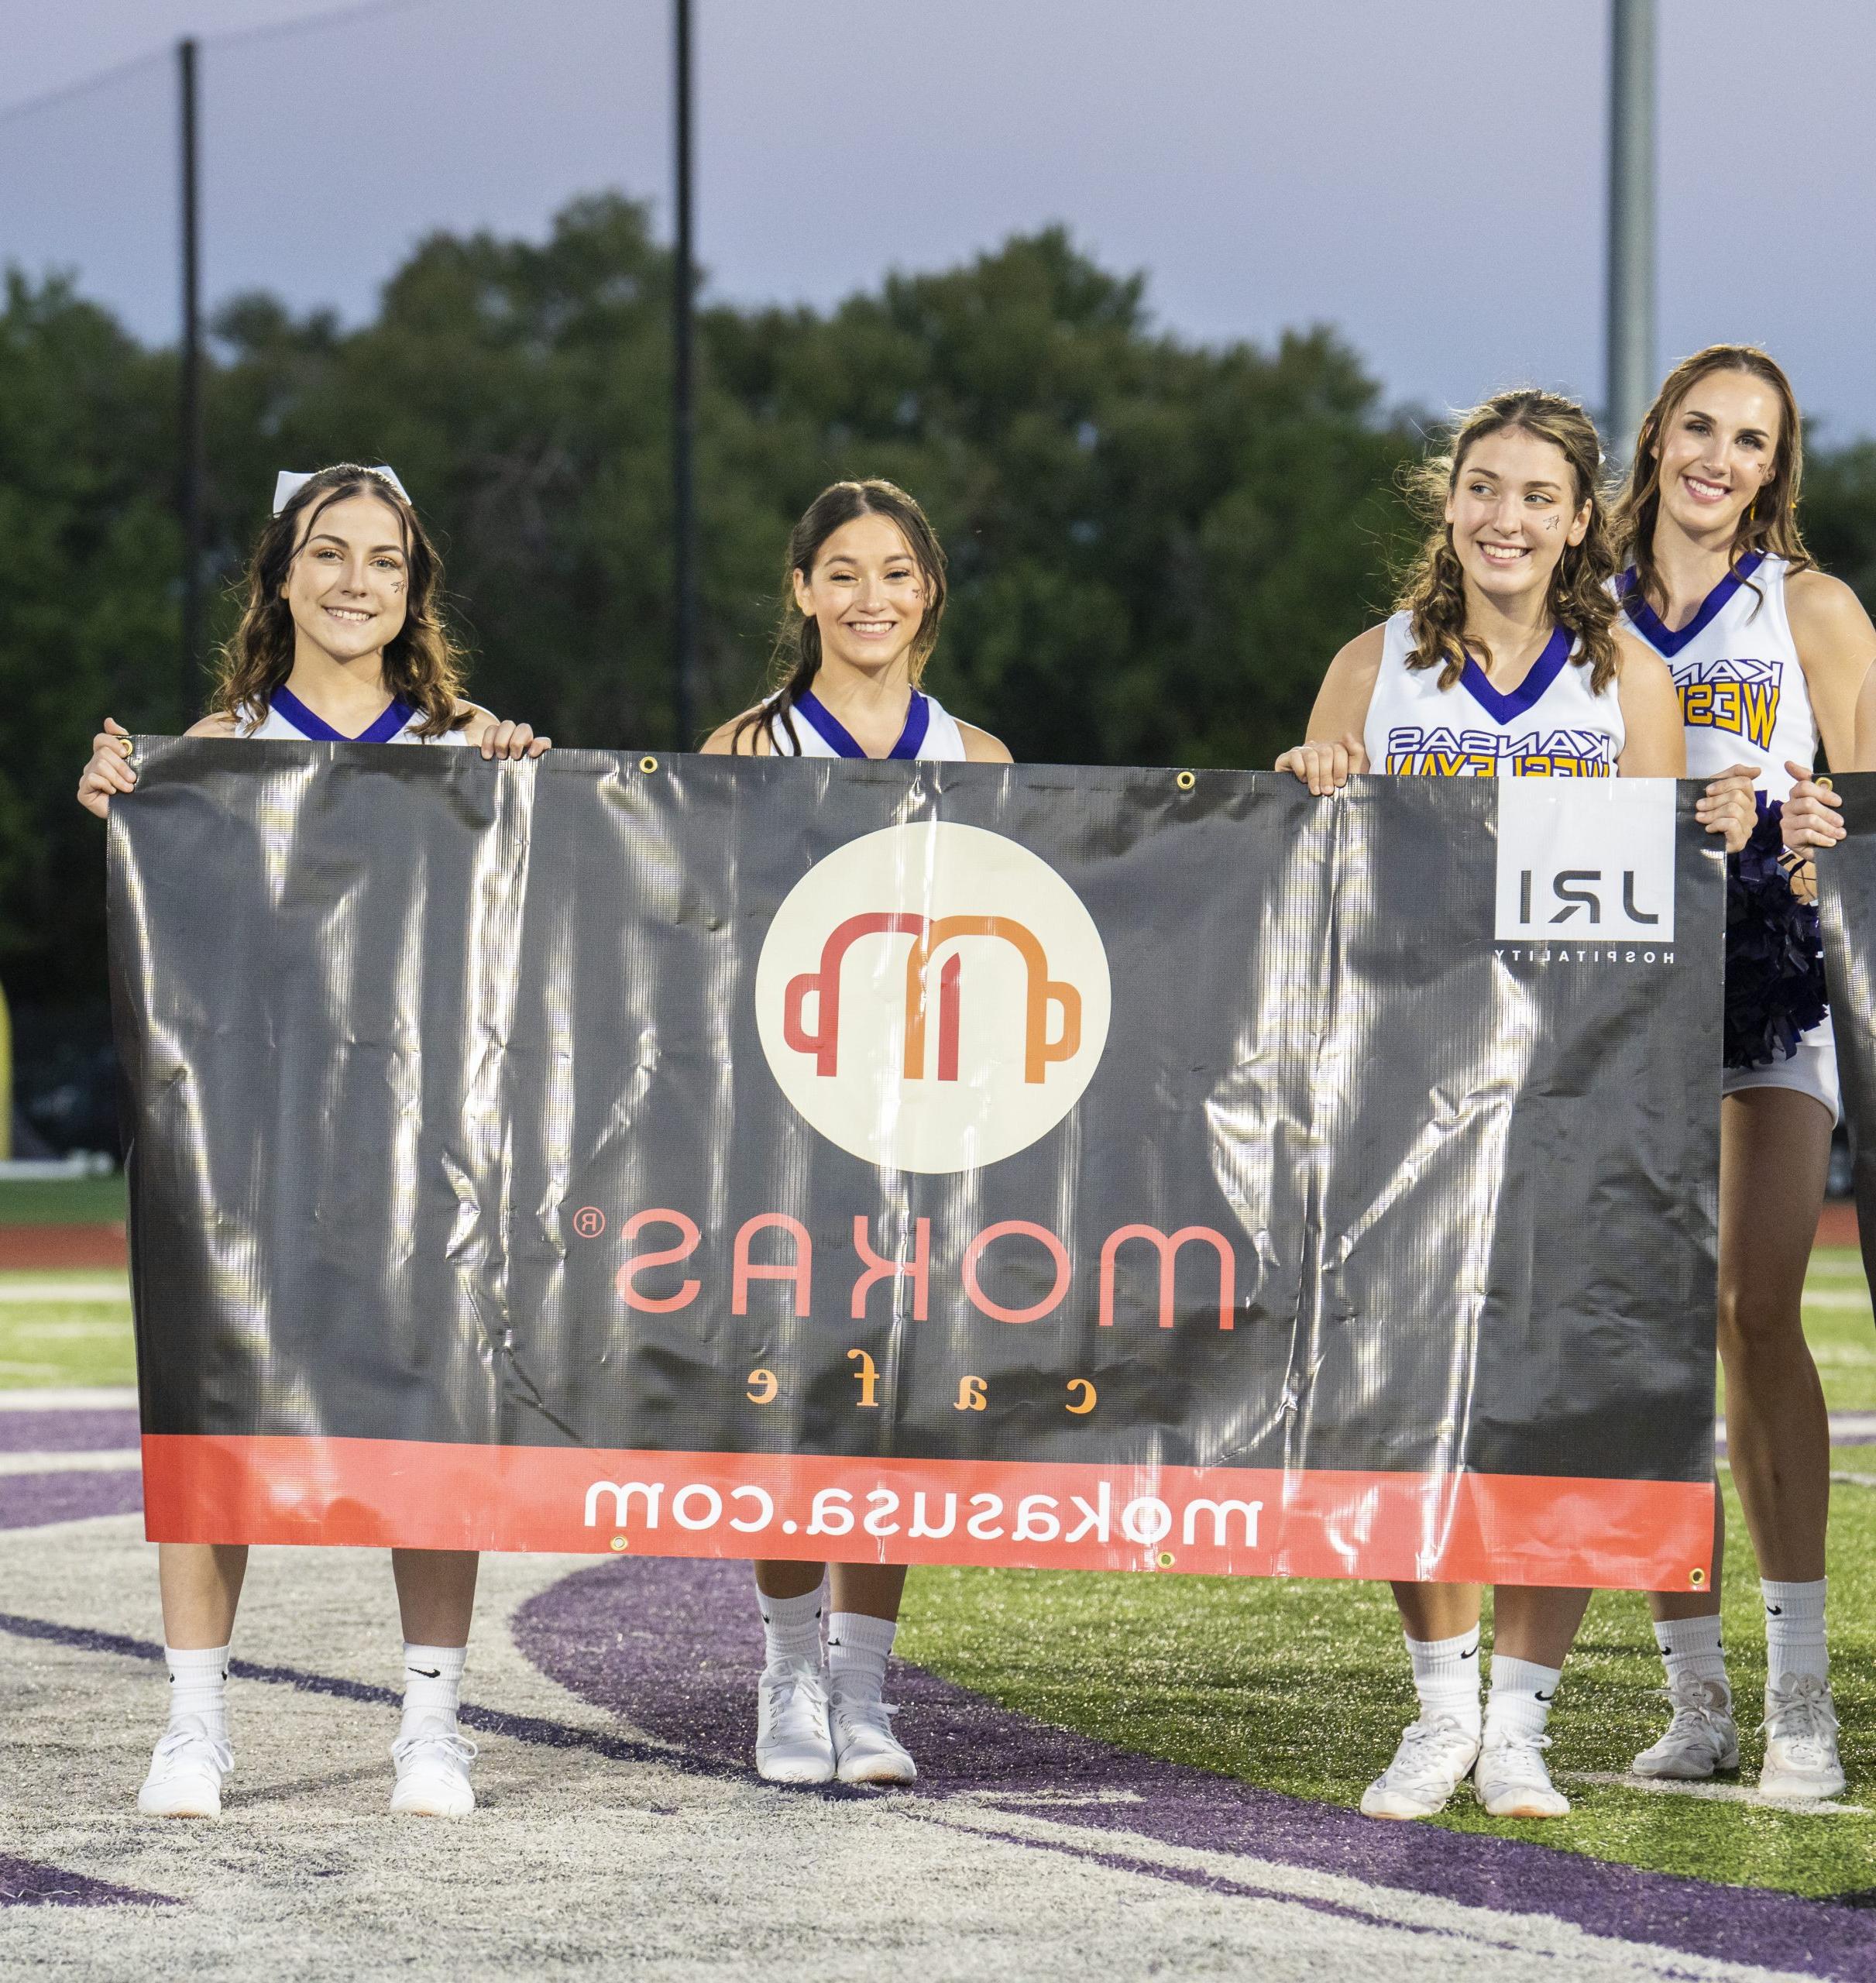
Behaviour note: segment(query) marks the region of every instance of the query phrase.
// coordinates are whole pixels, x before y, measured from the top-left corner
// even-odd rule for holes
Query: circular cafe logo
[[[1095,924],[1071,888],[1040,857],[1005,837],[967,825],[926,822],[886,828],[845,844],[812,868],[781,904],[764,941],[755,976],[758,1031],[768,1064],[787,1098],[818,1132],[853,1154],[881,1167],[934,1174],[978,1168],[1027,1148],[1055,1126],[1078,1101],[1101,1059],[1110,1019],[1111,990],[1105,953]]]

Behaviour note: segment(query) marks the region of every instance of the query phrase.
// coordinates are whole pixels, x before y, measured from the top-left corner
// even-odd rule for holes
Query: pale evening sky
[[[1160,321],[1195,339],[1270,340],[1286,325],[1335,324],[1399,399],[1442,407],[1526,378],[1601,396],[1606,0],[1533,9],[1462,0],[697,0],[699,248],[717,297],[829,302],[893,269],[933,269],[1057,219],[1109,269],[1146,271]],[[356,319],[413,240],[435,226],[539,234],[555,208],[580,191],[612,186],[652,200],[661,231],[668,226],[668,0],[425,0],[268,33],[317,0],[0,0],[0,263],[68,268],[146,337],[173,337],[176,301],[172,40],[185,31],[204,36],[206,277],[211,301],[255,286]],[[1865,132],[1876,95],[1876,9],[1827,0],[1661,0],[1660,359],[1721,337],[1763,341],[1785,361],[1828,436],[1876,432],[1876,227]],[[119,78],[20,115],[7,109],[146,56]]]

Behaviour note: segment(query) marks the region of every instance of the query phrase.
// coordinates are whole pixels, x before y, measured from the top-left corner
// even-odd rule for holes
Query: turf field
[[[1792,1813],[1753,1801],[1754,1737],[1741,1780],[1689,1794],[1625,1785],[1627,1759],[1658,1731],[1659,1674],[1638,1598],[1599,1596],[1554,1716],[1552,1762],[1577,1808],[1550,1825],[1493,1823],[1462,1796],[1437,1826],[1374,1827],[1350,1809],[1412,1709],[1386,1591],[1360,1585],[959,1571],[915,1573],[895,1692],[927,1779],[911,1796],[777,1793],[744,1768],[753,1641],[740,1565],[490,1559],[471,1670],[483,1809],[439,1839],[381,1817],[396,1653],[383,1559],[362,1552],[259,1552],[236,1648],[258,1662],[237,1686],[238,1795],[220,1827],[170,1827],[137,1820],[129,1803],[162,1705],[153,1576],[135,1514],[134,1424],[121,1393],[132,1368],[122,1277],[98,1273],[0,1275],[0,1644],[25,1689],[0,1745],[0,1973],[31,1961],[53,1976],[501,1973],[561,1963],[672,1975],[874,1976],[882,1951],[941,1976],[1030,1974],[1267,1974],[1346,1979],[1385,1962],[1397,1977],[1523,1976],[1876,1976],[1876,1443],[1840,1445],[1832,1535],[1833,1654],[1850,1789],[1836,1805]],[[1857,1256],[1816,1256],[1806,1316],[1834,1414],[1876,1413],[1876,1339]],[[1729,1579],[1728,1634],[1736,1686],[1748,1703],[1764,1678],[1756,1589]],[[841,1906],[833,1923],[803,1902],[801,1866]]]

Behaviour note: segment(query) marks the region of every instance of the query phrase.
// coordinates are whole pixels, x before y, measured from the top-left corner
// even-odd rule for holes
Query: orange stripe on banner
[[[893,1562],[1689,1589],[1709,1578],[1713,1490],[1705,1484],[1492,1475],[1192,1468],[630,1452],[298,1437],[148,1435],[143,1440],[146,1533],[152,1540]]]

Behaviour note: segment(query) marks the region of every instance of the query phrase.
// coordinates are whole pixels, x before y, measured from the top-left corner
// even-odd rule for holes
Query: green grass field
[[[1373,1584],[923,1569],[914,1572],[900,1645],[905,1656],[1018,1710],[1126,1747],[1310,1798],[1352,1806],[1414,1711],[1398,1626],[1388,1591]],[[1814,1816],[1754,1805],[1736,1785],[1719,1797],[1641,1789],[1612,1781],[1661,1727],[1660,1673],[1641,1598],[1603,1593],[1595,1599],[1552,1720],[1552,1765],[1576,1806],[1563,1821],[1500,1827],[1463,1795],[1438,1822],[1455,1830],[1510,1829],[1555,1846],[1651,1869],[1823,1895],[1876,1888],[1876,1446],[1840,1448],[1836,1467],[1868,1480],[1835,1487],[1831,1540],[1833,1673],[1850,1788],[1840,1809]],[[0,1276],[0,1386],[125,1384],[135,1380],[128,1299],[91,1300],[117,1277],[94,1272]],[[1808,1290],[1806,1324],[1833,1411],[1876,1409],[1876,1342],[1859,1257],[1843,1249],[1816,1255]],[[1763,1627],[1738,1507],[1726,1482],[1736,1572],[1727,1579],[1727,1633],[1744,1726],[1764,1682]],[[1740,1783],[1749,1790],[1759,1745],[1750,1734]]]
[[[122,1172],[106,1176],[31,1182],[0,1181],[0,1225],[46,1224],[122,1224],[126,1215],[126,1186]]]
[[[1364,1583],[926,1569],[914,1572],[899,1646],[905,1655],[1010,1707],[1122,1746],[1308,1798],[1354,1806],[1415,1711],[1397,1614],[1386,1587]],[[1819,1816],[1786,1813],[1747,1801],[1761,1746],[1750,1729],[1764,1678],[1762,1613],[1738,1504],[1723,1469],[1735,1566],[1726,1581],[1725,1630],[1742,1726],[1744,1765],[1732,1796],[1699,1796],[1608,1783],[1663,1727],[1660,1667],[1641,1597],[1604,1592],[1594,1600],[1552,1718],[1551,1765],[1575,1804],[1567,1820],[1507,1824],[1489,1819],[1463,1793],[1438,1822],[1455,1830],[1503,1830],[1639,1868],[1823,1895],[1876,1888],[1876,1446],[1839,1449],[1835,1466],[1871,1481],[1834,1488],[1830,1562],[1833,1678],[1850,1787],[1840,1809]],[[1836,1249],[1814,1257],[1805,1319],[1833,1411],[1876,1409],[1876,1342],[1859,1256]]]

